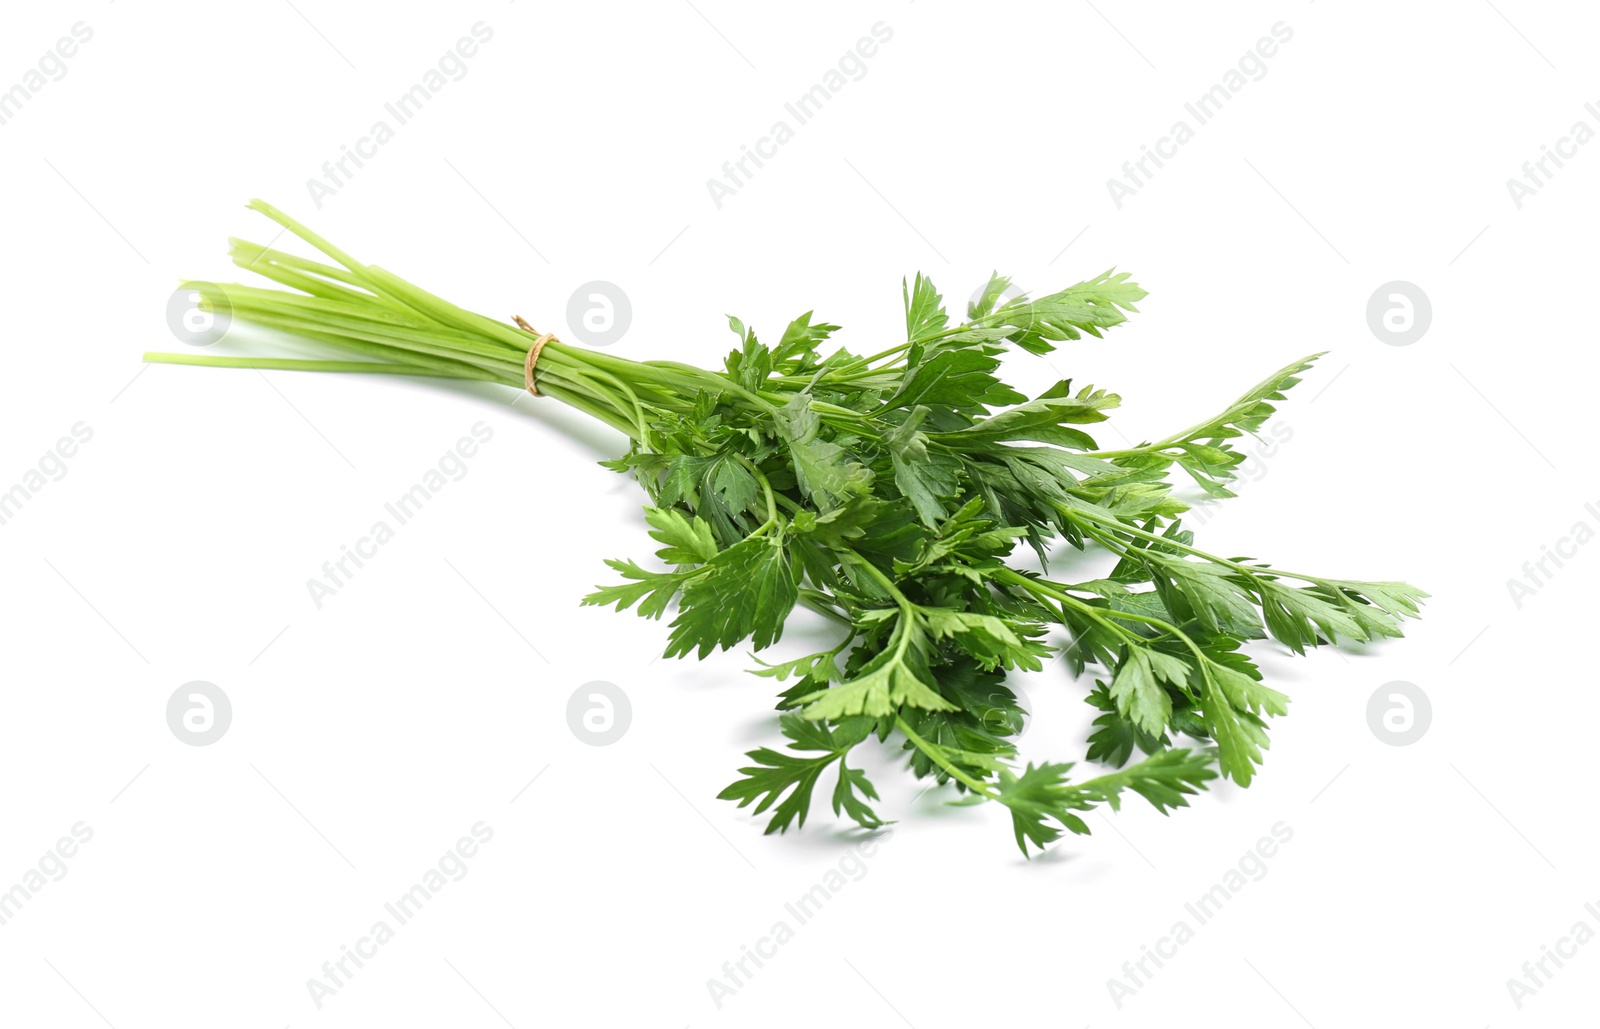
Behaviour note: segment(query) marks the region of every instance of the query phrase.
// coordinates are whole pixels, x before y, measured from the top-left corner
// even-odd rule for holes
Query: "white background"
[[[1594,228],[1600,145],[1586,146],[1518,209],[1505,183],[1600,101],[1589,49],[1600,25],[1576,4],[1540,3],[943,4],[591,4],[99,3],[8,6],[0,36],[0,90],[11,86],[79,20],[94,36],[0,132],[6,341],[0,400],[0,489],[10,488],[79,421],[94,437],[0,532],[6,667],[0,693],[0,890],[19,880],[78,821],[95,835],[0,932],[0,1021],[21,1026],[652,1025],[1056,1025],[1569,1026],[1592,1021],[1600,946],[1588,945],[1518,1010],[1505,983],[1600,903],[1588,738],[1599,707],[1588,662],[1599,555],[1584,549],[1518,609],[1506,581],[1593,513]],[[735,312],[770,337],[804,309],[844,325],[843,346],[869,353],[901,338],[900,276],[925,269],[957,307],[994,267],[1041,293],[1118,265],[1151,290],[1142,314],[1107,336],[1009,366],[1031,388],[1065,374],[1124,394],[1107,446],[1193,424],[1293,357],[1332,350],[1279,415],[1287,441],[1249,467],[1255,480],[1193,521],[1208,548],[1354,578],[1405,578],[1435,595],[1406,640],[1344,655],[1252,648],[1294,703],[1255,786],[1219,788],[1169,819],[1139,804],[1025,863],[1002,810],[948,808],[886,760],[870,766],[896,828],[854,880],[719,1009],[706,986],[847,855],[855,840],[820,804],[802,833],[763,837],[764,823],[714,798],[751,747],[777,742],[769,682],[747,676],[748,654],[660,662],[666,626],[577,605],[614,557],[649,558],[635,484],[596,467],[622,440],[551,401],[418,381],[140,366],[141,351],[175,349],[162,310],[180,275],[232,280],[224,238],[272,239],[276,228],[240,207],[252,195],[275,201],[353,252],[471,308],[561,331],[572,290],[600,278],[627,291],[634,322],[613,353],[715,364],[733,341],[722,316]],[[305,585],[479,420],[495,435],[449,487],[319,611]],[[479,820],[495,831],[467,868],[319,1010],[306,986]],[[315,206],[306,186],[480,20],[494,39],[338,193]],[[1280,21],[1294,37],[1145,187],[1116,206],[1106,185]],[[706,187],[880,20],[894,35],[826,108],[719,209]],[[1280,821],[1295,834],[1252,882],[1119,1009],[1106,987]],[[1091,711],[1060,664],[1019,682],[1034,712],[1025,758],[1079,760]],[[165,722],[168,696],[192,679],[217,683],[233,701],[233,725],[215,745],[185,746]],[[1391,279],[1418,284],[1434,310],[1421,341],[1391,347],[1367,327],[1367,298]],[[619,743],[594,748],[568,729],[567,698],[594,679],[626,691],[633,721]],[[1399,679],[1431,698],[1432,728],[1413,746],[1388,746],[1367,726],[1368,697]],[[804,626],[774,652],[803,653]]]

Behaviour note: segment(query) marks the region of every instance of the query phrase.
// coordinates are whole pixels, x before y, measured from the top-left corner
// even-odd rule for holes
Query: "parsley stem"
[[[848,552],[854,563],[870,573],[889,593],[901,609],[903,617],[910,614],[915,605],[899,589],[893,580],[873,563],[854,550]]]
[[[776,526],[779,520],[776,507],[776,497],[768,479],[754,462],[740,454],[735,454],[736,459],[757,479],[764,492],[768,514],[767,523],[763,528]],[[759,528],[757,532],[763,531]]]
[[[836,606],[826,594],[814,590],[802,589],[798,595],[800,603],[809,609],[833,621],[850,628],[854,629],[854,622]],[[856,637],[852,630],[851,636],[831,652],[836,655],[850,642]]]
[[[1171,538],[1152,533],[1129,524],[1109,513],[1090,505],[1058,504],[1058,508],[1072,521],[1074,514],[1080,514],[1103,525],[1110,525],[1116,531],[1181,551],[1219,565],[1231,568],[1255,579],[1262,577],[1263,570],[1215,555]],[[1326,580],[1321,577],[1286,570],[1274,566],[1266,577],[1273,578],[1288,577],[1320,585],[1327,585]],[[1095,533],[1096,538],[1104,542],[1102,537]]]
[[[369,373],[467,379],[482,379],[471,370],[446,370],[430,366],[395,364],[383,364],[367,361],[340,361],[316,359],[299,359],[217,356],[212,355],[147,352],[141,356],[146,363],[244,369],[354,373]]]
[[[920,343],[934,342],[969,330],[977,326],[978,322],[961,324],[936,333],[932,333],[901,343],[872,355],[855,359],[839,366],[835,371],[852,373],[879,361],[902,353]],[[887,370],[887,366],[872,370],[872,374],[877,374]],[[825,378],[829,381],[838,381],[831,371]]]
[[[595,402],[585,395],[554,384],[545,384],[541,392],[549,396],[592,416],[632,438],[638,430],[626,419],[610,408]]]
[[[944,753],[944,748],[926,741],[912,729],[903,716],[896,715],[895,725],[913,744],[951,777],[961,783],[974,793],[991,800],[999,800],[999,794],[990,789],[986,784],[964,773],[951,762]]]
[[[843,373],[847,376],[859,370],[865,369],[875,362],[898,354],[910,348],[915,343],[908,341],[866,357],[862,357],[843,363],[836,368],[829,371],[824,378],[828,381],[838,381],[838,374]],[[876,373],[884,369],[877,369],[872,372]]]
[[[1104,627],[1117,633],[1130,645],[1143,642],[1128,630],[1105,621],[1107,617],[1149,625],[1162,629],[1164,633],[1179,638],[1203,665],[1209,660],[1190,636],[1177,626],[1161,618],[1110,608],[1100,608],[1072,596],[1057,584],[1023,575],[1008,568],[1001,571],[998,577],[1022,585],[1039,595],[1046,596],[1071,605]]]
[[[1127,630],[1107,620],[1105,615],[1118,613],[1108,609],[1101,609],[1069,594],[1057,584],[1028,576],[1009,568],[1002,568],[995,575],[998,580],[1013,583],[1039,596],[1047,597],[1065,605],[1069,605],[1104,628],[1125,638],[1131,636]]]

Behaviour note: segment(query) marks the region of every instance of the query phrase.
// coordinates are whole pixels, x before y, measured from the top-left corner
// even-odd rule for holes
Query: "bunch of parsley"
[[[1089,829],[1079,813],[1134,792],[1165,813],[1221,775],[1247,786],[1264,758],[1268,717],[1286,714],[1288,698],[1267,685],[1242,643],[1271,636],[1298,653],[1325,643],[1395,637],[1426,595],[1405,583],[1356,581],[1283,570],[1251,559],[1222,557],[1196,547],[1168,477],[1179,469],[1213,497],[1224,497],[1244,455],[1232,442],[1259,429],[1315,357],[1281,368],[1212,419],[1154,443],[1103,450],[1086,430],[1119,404],[1118,395],[1062,381],[1030,399],[998,378],[1001,354],[1010,346],[1036,354],[1120,324],[1146,294],[1125,275],[1108,273],[1034,300],[1017,294],[996,274],[954,323],[932,282],[920,275],[904,290],[905,341],[866,357],[822,347],[838,327],[802,314],[770,346],[733,318],[738,345],[715,372],[669,361],[634,361],[550,341],[537,357],[537,389],[615,427],[632,441],[627,454],[605,466],[634,475],[651,498],[645,512],[660,568],[612,559],[620,580],[583,600],[658,619],[670,613],[669,657],[776,644],[797,605],[838,623],[837,645],[757,670],[777,683],[783,750],[760,748],[720,796],[769,814],[768,833],[804,824],[818,784],[832,772],[831,808],[867,828],[881,825],[874,786],[848,756],[871,737],[903,750],[911,773],[1009,808],[1021,850]],[[531,334],[450,304],[377,267],[361,264],[274,207],[251,205],[337,262],[329,265],[235,239],[233,259],[289,289],[190,283],[205,308],[293,334],[354,357],[353,361],[148,354],[146,360],[198,365],[380,373],[477,379],[523,388]],[[1026,716],[1004,679],[1011,669],[1036,670],[1062,654],[1074,675],[1097,670],[1087,700],[1098,712],[1085,757],[1115,770],[1074,781],[1071,763],[1019,764],[1015,742]],[[1012,557],[1026,546],[1045,568],[1053,544],[1115,555],[1109,575],[1071,582],[1019,567]]]

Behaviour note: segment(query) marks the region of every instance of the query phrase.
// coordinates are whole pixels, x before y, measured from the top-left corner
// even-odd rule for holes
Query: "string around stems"
[[[536,397],[542,396],[537,387],[536,366],[544,345],[556,339],[552,333],[540,333],[520,315],[513,315],[513,321],[518,327],[536,338],[527,353],[524,367],[525,373],[525,387],[530,394]]]

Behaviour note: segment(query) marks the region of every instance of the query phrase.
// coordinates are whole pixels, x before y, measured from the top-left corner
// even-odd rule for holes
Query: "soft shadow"
[[[1039,865],[1058,866],[1068,865],[1082,859],[1085,855],[1084,851],[1068,848],[1064,840],[1055,843],[1041,853],[1035,853],[1031,859],[1025,859],[1018,855],[1018,860],[1029,866]]]
[[[748,718],[731,729],[735,739],[740,744],[759,744],[776,747],[776,741],[785,740],[780,731],[777,711],[770,711]]]
[[[785,835],[784,845],[793,849],[832,854],[841,854],[866,840],[887,839],[893,835],[895,823],[891,822],[884,827],[870,830],[855,825],[831,830],[823,830],[810,825],[798,830],[793,829]]]
[[[418,377],[389,376],[398,387],[434,395],[445,391],[501,414],[509,414],[537,422],[588,449],[598,461],[614,459],[627,452],[627,437],[589,416],[547,397],[539,398],[504,385],[469,380],[437,379]]]

